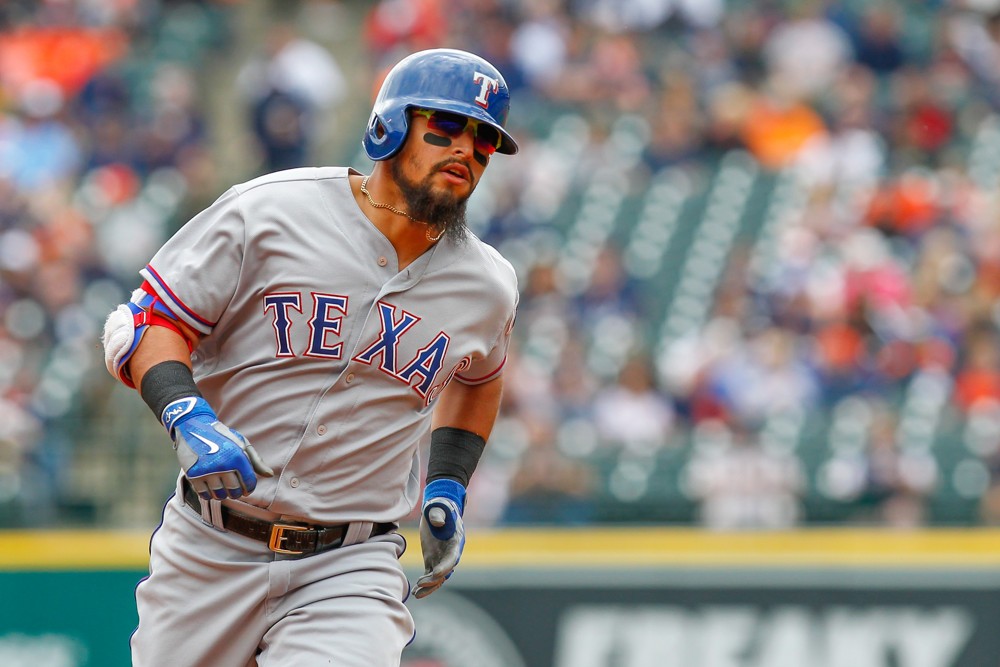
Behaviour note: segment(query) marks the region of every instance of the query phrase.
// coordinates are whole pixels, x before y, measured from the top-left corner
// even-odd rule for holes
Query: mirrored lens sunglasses
[[[459,114],[437,110],[423,109],[414,109],[414,113],[427,117],[428,127],[431,131],[446,135],[451,138],[458,138],[470,125],[473,129],[474,143],[474,149],[488,156],[492,155],[501,145],[502,137],[494,127],[472,118]]]

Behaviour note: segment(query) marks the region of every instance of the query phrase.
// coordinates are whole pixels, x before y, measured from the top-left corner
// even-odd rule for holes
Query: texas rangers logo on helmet
[[[475,98],[475,102],[483,108],[487,108],[489,95],[499,90],[499,80],[477,71],[475,71],[473,79],[474,83],[480,84],[480,94]]]

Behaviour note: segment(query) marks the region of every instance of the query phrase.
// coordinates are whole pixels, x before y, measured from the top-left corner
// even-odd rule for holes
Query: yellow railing
[[[805,529],[797,531],[724,533],[682,528],[599,528],[583,529],[546,527],[519,529],[470,529],[462,561],[463,567],[631,567],[908,567],[947,567],[1000,569],[1000,529],[942,529],[911,531],[876,529]],[[143,569],[147,566],[149,534],[133,531],[0,531],[0,570]],[[402,561],[406,567],[420,567],[419,539],[413,529],[402,530],[410,546]]]

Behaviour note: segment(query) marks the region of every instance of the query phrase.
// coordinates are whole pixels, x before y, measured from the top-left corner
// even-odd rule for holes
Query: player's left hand
[[[462,516],[464,510],[465,488],[457,482],[449,479],[439,479],[428,484],[425,490],[419,530],[425,573],[417,581],[413,596],[419,599],[428,596],[439,588],[451,576],[461,557],[465,542],[465,533]]]

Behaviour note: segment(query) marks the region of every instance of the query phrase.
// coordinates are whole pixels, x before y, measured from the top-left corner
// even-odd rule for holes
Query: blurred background
[[[518,157],[494,159],[469,207],[471,228],[516,266],[521,298],[501,417],[472,485],[467,520],[473,530],[525,526],[683,526],[722,532],[842,526],[897,530],[987,527],[1000,520],[1000,0],[272,0],[5,0],[0,8],[0,528],[152,529],[175,480],[176,460],[160,427],[143,403],[107,375],[98,341],[104,318],[139,283],[138,270],[172,232],[234,183],[277,169],[308,165],[347,165],[370,172],[359,142],[382,74],[414,50],[445,45],[475,51],[499,67],[513,93],[509,127],[522,147]]]
[[[382,74],[405,53],[443,45],[474,50],[499,66],[512,90],[511,128],[523,147],[516,159],[495,159],[471,205],[470,225],[516,266],[522,294],[504,405],[488,454],[473,483],[470,521],[478,524],[664,522],[723,528],[772,528],[841,522],[899,526],[988,524],[1000,520],[1000,314],[996,298],[1000,288],[1000,4],[991,0],[872,2],[673,0],[433,0],[331,1],[7,0],[0,16],[0,526],[153,526],[174,479],[175,459],[146,407],[107,375],[98,343],[104,316],[139,283],[137,271],[173,231],[233,184],[282,167],[335,164],[371,171],[359,140]]]

